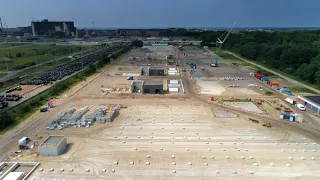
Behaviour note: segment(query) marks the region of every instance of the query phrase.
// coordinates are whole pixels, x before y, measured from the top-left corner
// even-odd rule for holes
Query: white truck
[[[287,97],[285,100],[287,102],[292,105],[294,105],[296,102],[293,100]]]

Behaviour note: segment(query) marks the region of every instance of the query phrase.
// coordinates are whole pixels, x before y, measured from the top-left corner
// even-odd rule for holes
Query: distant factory
[[[72,37],[76,35],[76,29],[73,21],[50,21],[47,19],[45,19],[41,21],[32,21],[31,23],[32,31],[32,35],[35,36],[52,36],[60,38],[67,37]]]

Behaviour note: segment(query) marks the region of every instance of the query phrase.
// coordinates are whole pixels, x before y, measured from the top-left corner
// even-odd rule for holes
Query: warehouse
[[[39,149],[40,156],[58,156],[62,154],[65,150],[67,146],[67,140],[65,136],[50,136],[41,144],[40,145],[38,151]]]
[[[302,96],[304,97],[298,96],[297,102],[302,104],[308,109],[309,109],[318,114],[320,114],[320,96]]]
[[[163,94],[163,81],[145,81],[143,84],[143,93],[152,94]]]
[[[164,68],[158,67],[149,67],[149,76],[164,76]]]

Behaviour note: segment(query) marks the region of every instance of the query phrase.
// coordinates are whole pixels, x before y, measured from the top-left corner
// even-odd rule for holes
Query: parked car
[[[296,107],[302,111],[305,111],[306,110],[305,106],[299,103],[295,106],[298,106]]]
[[[40,108],[40,112],[45,112],[49,109],[45,107],[44,108]]]

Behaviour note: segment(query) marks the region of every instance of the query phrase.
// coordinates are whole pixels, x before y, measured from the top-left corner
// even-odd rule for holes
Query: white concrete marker
[[[313,143],[313,145],[318,145],[315,143]]]
[[[137,138],[140,138],[140,136],[137,136]]]
[[[209,142],[206,142],[206,144],[209,144]]]
[[[115,172],[115,169],[113,169],[110,171]]]
[[[128,138],[126,135],[125,138]]]
[[[200,139],[200,137],[197,137],[197,139]]]
[[[308,143],[304,143],[304,145],[308,145]]]
[[[63,172],[64,170],[65,169],[61,168],[60,171]]]
[[[150,162],[146,162],[146,165],[150,165]]]
[[[299,143],[296,143],[296,145],[299,145]]]
[[[43,168],[40,168],[39,171],[43,171]]]
[[[172,170],[172,173],[176,173],[176,170]]]
[[[153,138],[153,136],[150,136],[150,138]]]
[[[306,152],[305,148],[304,150],[303,148],[303,152]]]
[[[221,141],[220,144],[223,144]]]
[[[233,144],[236,144],[236,142],[233,142]]]
[[[248,151],[248,149],[245,149],[245,151]]]
[[[253,159],[252,155],[251,157],[250,155],[249,159]]]
[[[204,163],[205,166],[208,166],[208,163]]]
[[[264,139],[267,139],[265,136]]]
[[[163,150],[163,148],[160,148],[160,150]]]
[[[149,141],[149,143],[152,143],[152,141]]]
[[[216,173],[219,174],[220,173],[219,170],[216,170]]]
[[[211,151],[211,149],[208,149],[208,151]]]
[[[285,152],[285,149],[282,149],[282,152]]]
[[[189,148],[186,148],[186,151],[189,151]]]
[[[173,122],[170,123],[173,124]]]
[[[214,156],[210,156],[210,158],[214,159]]]
[[[147,158],[151,158],[151,155],[147,155]]]
[[[270,163],[269,165],[271,166],[275,166],[274,163]]]
[[[226,159],[229,159],[229,156],[226,156]]]
[[[122,143],[127,143],[124,141],[122,141]]]
[[[190,162],[188,162],[188,165],[192,165],[192,163]]]
[[[311,157],[312,160],[315,160],[315,157]]]
[[[152,122],[152,124],[155,124],[155,122]]]
[[[287,142],[287,145],[289,145],[291,144]]]
[[[293,160],[293,158],[292,157],[288,157],[289,160]]]
[[[250,139],[255,139],[252,137],[250,137]]]
[[[241,156],[241,159],[245,159],[245,157],[243,156]]]
[[[184,139],[187,139],[187,136],[185,136]]]
[[[240,151],[240,149],[237,149],[237,151]]]
[[[52,169],[51,167],[50,171],[54,171],[53,167]]]
[[[302,160],[305,160],[305,157],[301,157]]]
[[[170,157],[175,158],[175,156],[173,155]]]
[[[316,150],[313,150],[313,152],[316,152]]]
[[[152,131],[151,134],[154,134]]]
[[[241,144],[244,144],[242,141]]]
[[[249,171],[250,174],[254,174],[254,172],[253,171]]]
[[[117,136],[114,136],[114,138],[117,138]]]
[[[172,165],[176,165],[176,162],[172,162]]]
[[[134,162],[132,161],[131,160],[130,165],[134,165]]]
[[[134,148],[134,150],[137,150],[137,148]]]
[[[69,169],[69,172],[73,172],[73,169]]]
[[[237,174],[237,171],[233,170],[232,172],[233,174]]]
[[[114,165],[118,165],[118,162],[116,161],[114,161]]]
[[[104,169],[101,171],[106,172],[106,169]]]
[[[254,166],[258,166],[258,164],[257,163],[253,163]]]
[[[222,151],[226,151],[226,149],[222,149]]]
[[[90,169],[86,169],[86,172],[90,172]]]
[[[286,164],[287,167],[291,167],[291,164]]]
[[[237,139],[242,139],[239,137],[237,137]]]
[[[171,132],[171,134],[174,134],[174,132]]]
[[[184,127],[181,129],[185,129],[185,127]]]
[[[196,134],[199,134],[197,131]]]

